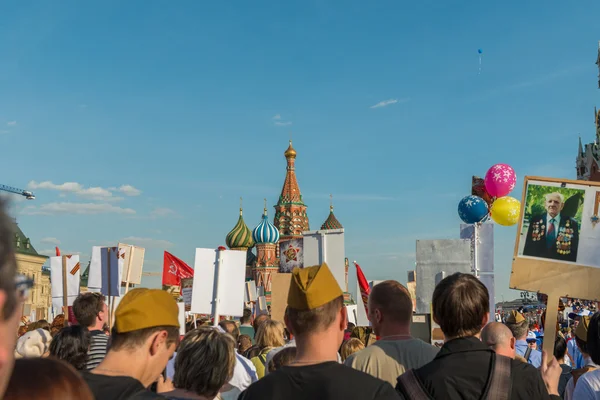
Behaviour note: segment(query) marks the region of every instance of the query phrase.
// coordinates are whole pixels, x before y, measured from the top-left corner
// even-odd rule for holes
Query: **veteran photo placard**
[[[600,227],[596,227],[598,223],[598,206],[600,202],[600,188],[586,185],[570,184],[563,184],[556,182],[540,182],[532,180],[527,183],[526,199],[524,208],[518,255],[528,257],[545,259],[596,267],[600,267]]]

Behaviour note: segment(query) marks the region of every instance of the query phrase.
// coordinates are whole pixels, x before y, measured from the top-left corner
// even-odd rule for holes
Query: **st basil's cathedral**
[[[226,244],[230,250],[247,251],[246,279],[255,281],[257,286],[264,286],[267,304],[270,304],[271,296],[271,279],[273,274],[280,273],[280,244],[296,239],[303,239],[302,233],[310,230],[306,204],[304,203],[297,179],[295,168],[297,153],[290,140],[289,146],[284,153],[287,163],[285,179],[282,190],[277,203],[274,207],[275,211],[273,222],[269,221],[266,199],[261,222],[253,230],[249,229],[243,218],[243,208],[240,206],[239,218],[235,226],[226,236]],[[342,224],[338,221],[333,212],[333,206],[330,204],[330,213],[326,220],[321,226],[321,230],[343,229]],[[346,284],[344,290],[344,297],[346,302],[351,301],[348,292],[348,262],[346,258],[345,262],[346,276]],[[256,254],[252,251],[256,247]]]

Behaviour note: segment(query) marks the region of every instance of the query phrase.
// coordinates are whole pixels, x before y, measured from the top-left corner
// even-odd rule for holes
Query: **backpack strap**
[[[486,390],[487,394],[486,400],[509,400],[511,395],[512,388],[511,387],[511,360],[510,358],[494,354],[493,357],[493,366],[488,381]]]
[[[266,365],[267,354],[260,354],[258,357],[261,362],[264,368]]]
[[[402,374],[398,379],[398,387],[404,394],[406,399],[413,400],[428,400],[431,398],[424,389],[423,389],[416,376],[413,369],[411,369]]]
[[[527,361],[528,362],[529,362],[531,353],[532,353],[532,348],[530,347],[528,347],[524,355],[524,357]]]

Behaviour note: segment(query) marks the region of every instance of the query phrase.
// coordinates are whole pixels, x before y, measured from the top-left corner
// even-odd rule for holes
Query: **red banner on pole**
[[[363,302],[367,316],[368,316],[368,299],[370,292],[370,287],[359,264],[355,260],[354,263],[356,267],[358,283],[358,288],[360,292]]]
[[[164,251],[164,255],[162,285],[181,286],[181,278],[192,278],[194,274],[194,270],[183,261],[168,252]]]

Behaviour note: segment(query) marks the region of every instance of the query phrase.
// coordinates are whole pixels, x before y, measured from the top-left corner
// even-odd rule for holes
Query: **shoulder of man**
[[[152,392],[148,390],[144,390],[137,393],[136,393],[130,397],[129,396],[129,400],[156,400],[167,399],[166,397],[162,396],[159,394]]]

